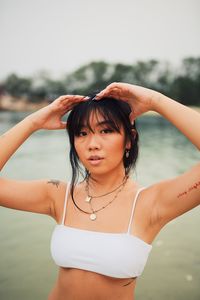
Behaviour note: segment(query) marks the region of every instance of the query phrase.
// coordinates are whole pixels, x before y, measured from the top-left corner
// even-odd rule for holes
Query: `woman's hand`
[[[126,102],[130,105],[132,112],[130,116],[130,119],[132,123],[137,117],[146,112],[150,110],[153,110],[153,101],[159,97],[159,93],[153,90],[141,87],[141,86],[134,85],[126,83],[113,83],[109,85],[106,88],[96,95],[95,99],[99,100],[104,97],[110,97],[125,101]]]
[[[46,129],[50,130],[63,129],[66,127],[66,122],[61,121],[61,118],[76,105],[81,102],[84,101],[84,96],[76,95],[63,95],[65,96],[61,96],[55,100],[50,104],[37,111],[33,113],[27,117],[31,121],[33,126],[35,130],[40,129]]]

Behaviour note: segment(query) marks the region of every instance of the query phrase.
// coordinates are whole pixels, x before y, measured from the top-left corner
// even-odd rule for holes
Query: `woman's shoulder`
[[[139,181],[137,181],[133,179],[130,178],[130,184],[128,186],[128,190],[133,190],[137,192],[137,191],[142,193],[143,194],[150,196],[155,196],[156,192],[157,194],[158,189],[158,185],[157,183],[149,184],[151,185],[147,184],[143,184]]]
[[[56,219],[57,219],[58,213],[62,208],[64,204],[64,202],[66,191],[68,184],[68,182],[56,179],[51,179],[47,182],[48,186],[48,191],[50,199],[51,198],[53,210],[53,218]]]
[[[149,184],[151,185],[142,184],[138,181],[132,181],[132,186],[133,187],[129,186],[129,190],[130,192],[134,191],[134,194],[136,197],[137,193],[139,197],[138,202],[140,202],[140,205],[143,211],[146,210],[149,212],[152,212],[158,198],[158,185],[156,184]]]
[[[58,193],[63,192],[64,189],[65,191],[68,184],[68,182],[65,182],[61,180],[57,179],[51,179],[47,181],[49,193],[52,197]]]

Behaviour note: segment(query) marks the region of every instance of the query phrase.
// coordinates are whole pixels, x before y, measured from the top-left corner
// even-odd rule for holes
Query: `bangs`
[[[105,125],[104,124],[108,126],[115,131],[119,132],[123,124],[123,120],[120,111],[118,100],[113,99],[109,98],[105,98],[98,101],[94,100],[90,100],[86,102],[83,102],[77,105],[70,114],[68,120],[68,132],[73,132],[73,136],[78,136],[81,130],[85,127],[92,131],[91,121],[94,117],[100,125]],[[129,116],[129,110],[127,106],[127,113]],[[126,105],[128,104],[124,103],[126,107]]]
[[[138,156],[138,134],[136,128],[136,123],[131,124],[129,117],[131,110],[129,104],[121,100],[110,98],[103,98],[100,100],[91,100],[94,98],[90,98],[88,101],[82,102],[76,105],[71,111],[68,116],[66,127],[68,133],[70,145],[70,154],[69,152],[71,166],[72,170],[71,189],[71,196],[73,200],[74,188],[79,179],[80,174],[85,181],[90,175],[88,170],[83,166],[79,159],[75,146],[75,137],[80,135],[80,132],[84,127],[90,129],[88,130],[93,131],[92,124],[94,120],[97,121],[97,126],[107,126],[111,129],[121,134],[121,129],[124,129],[125,139],[124,147],[127,141],[131,142],[130,143],[130,152],[129,157],[126,157],[126,152],[124,152],[123,158],[123,162],[126,174],[129,174],[130,170],[134,167]],[[135,134],[132,134],[134,130]]]

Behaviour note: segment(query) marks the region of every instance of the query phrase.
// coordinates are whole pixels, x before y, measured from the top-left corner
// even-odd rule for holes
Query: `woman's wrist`
[[[167,100],[173,100],[171,99],[159,92],[154,92],[151,97],[151,110],[157,112],[157,113],[161,113],[163,105]]]
[[[32,114],[28,116],[23,120],[28,123],[27,124],[27,125],[30,131],[30,133],[32,133],[36,131],[41,129],[38,125],[36,121],[35,121],[33,116],[32,115]]]

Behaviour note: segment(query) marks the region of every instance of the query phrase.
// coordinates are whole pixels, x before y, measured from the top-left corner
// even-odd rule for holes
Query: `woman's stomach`
[[[58,279],[55,285],[48,298],[48,300],[118,300],[134,300],[134,291],[136,283],[136,278],[131,278],[123,279],[106,276],[93,272],[72,268],[67,268],[59,267]]]

